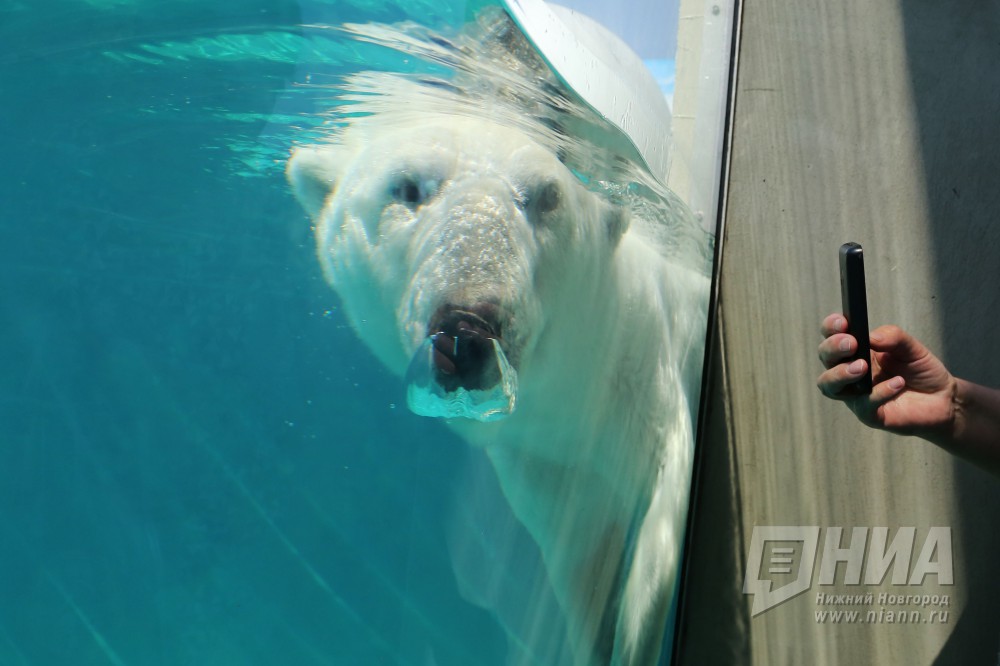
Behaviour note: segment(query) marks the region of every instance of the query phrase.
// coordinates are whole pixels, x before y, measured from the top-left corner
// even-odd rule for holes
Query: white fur
[[[335,144],[298,148],[289,162],[288,177],[297,196],[315,221],[319,260],[357,334],[386,366],[401,375],[427,333],[428,318],[442,302],[500,301],[511,314],[503,336],[519,375],[518,409],[507,419],[490,424],[459,420],[449,424],[469,443],[485,448],[515,514],[539,545],[556,597],[564,609],[577,664],[653,664],[659,654],[661,633],[674,590],[685,524],[707,302],[707,278],[670,263],[623,213],[584,188],[550,151],[524,133],[489,120],[437,113],[402,123],[384,123],[377,115],[354,120]],[[402,183],[419,187],[420,204],[392,199]],[[617,610],[614,605],[624,581],[624,592]],[[537,203],[546,191],[549,205]]]

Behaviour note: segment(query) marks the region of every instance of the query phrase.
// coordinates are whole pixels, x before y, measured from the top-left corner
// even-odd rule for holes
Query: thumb
[[[902,362],[919,360],[929,354],[929,350],[915,338],[899,327],[894,325],[884,325],[869,333],[870,345],[873,350],[891,353],[893,357]]]

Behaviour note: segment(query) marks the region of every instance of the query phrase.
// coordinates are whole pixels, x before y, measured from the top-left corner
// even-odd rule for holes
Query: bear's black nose
[[[451,305],[441,306],[432,318],[428,332],[433,340],[433,361],[435,369],[435,380],[448,393],[461,387],[467,390],[485,390],[494,386],[501,380],[493,340],[501,341],[496,305],[485,303],[466,307]]]

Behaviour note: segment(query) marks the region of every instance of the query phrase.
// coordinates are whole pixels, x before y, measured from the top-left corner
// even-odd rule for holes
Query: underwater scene
[[[570,665],[670,663],[694,452],[715,240],[700,212],[669,186],[674,59],[627,45],[582,12],[532,1],[258,0],[206,3],[189,0],[8,0],[0,4],[0,117],[3,122],[0,240],[0,665]],[[580,69],[576,50],[615,67]]]

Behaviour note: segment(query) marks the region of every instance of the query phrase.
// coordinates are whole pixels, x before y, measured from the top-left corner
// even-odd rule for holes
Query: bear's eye
[[[535,196],[535,205],[537,210],[542,213],[546,213],[556,209],[560,205],[562,196],[559,185],[553,182],[549,182],[542,186]]]
[[[562,197],[562,192],[558,183],[550,181],[521,195],[518,200],[518,205],[523,208],[530,210],[531,213],[538,214],[545,214],[554,210],[560,206]]]
[[[390,188],[390,194],[393,199],[409,206],[420,206],[436,192],[439,184],[437,180],[432,178],[419,179],[411,175],[404,175],[393,182]]]

